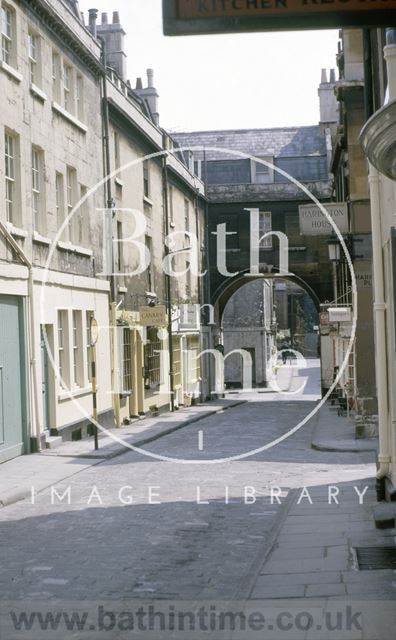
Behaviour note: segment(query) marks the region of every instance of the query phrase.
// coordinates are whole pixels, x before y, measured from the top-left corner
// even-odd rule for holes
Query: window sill
[[[62,390],[58,395],[58,401],[62,402],[65,401],[70,400],[71,396],[73,398],[84,396],[92,394],[92,386],[81,388],[83,387],[76,387],[68,391]]]
[[[18,238],[25,239],[27,238],[28,234],[28,232],[24,229],[19,228],[15,226],[11,223],[7,221],[6,226],[11,235]]]
[[[33,234],[33,239],[32,237],[33,243],[41,244],[44,245],[49,246],[51,245],[51,241],[50,239],[43,236],[36,231],[34,231]]]
[[[62,250],[70,252],[87,257],[92,257],[93,255],[93,251],[79,246],[76,246],[69,242],[59,241],[57,243],[57,247]]]
[[[57,103],[53,100],[52,105],[53,112],[54,111],[65,119],[72,124],[82,132],[85,134],[88,132],[88,127],[82,123],[79,119],[74,116],[67,111]]]
[[[23,76],[18,71],[8,64],[3,61],[0,61],[0,68],[10,76],[11,78],[19,83],[23,80]]]
[[[31,83],[30,86],[30,93],[36,98],[40,101],[44,103],[47,99],[47,95],[37,86],[33,83]]]
[[[154,203],[153,202],[151,199],[146,196],[143,196],[143,202],[151,207],[152,207]]]

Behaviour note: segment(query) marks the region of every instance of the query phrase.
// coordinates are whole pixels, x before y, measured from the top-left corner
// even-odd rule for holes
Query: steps
[[[374,510],[374,514],[375,526],[379,529],[394,528],[396,524],[396,503],[388,502],[382,502],[375,505]]]
[[[54,449],[58,447],[62,444],[63,441],[61,436],[52,436],[46,435],[45,438],[45,448],[48,449]]]

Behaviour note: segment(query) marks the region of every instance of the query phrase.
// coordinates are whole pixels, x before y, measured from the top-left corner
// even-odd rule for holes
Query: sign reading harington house
[[[300,205],[299,208],[300,233],[307,236],[330,235],[333,233],[333,228],[322,212],[319,207],[313,204]],[[348,233],[348,211],[346,203],[331,203],[323,205],[333,221],[336,225],[340,233],[344,234]]]
[[[163,0],[164,30],[165,35],[179,35],[252,31],[304,29],[315,29],[346,26],[355,27],[389,26],[394,23],[396,15],[396,0]]]

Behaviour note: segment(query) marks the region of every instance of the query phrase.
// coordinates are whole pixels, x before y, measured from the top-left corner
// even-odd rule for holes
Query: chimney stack
[[[104,41],[105,45],[106,57],[108,66],[112,68],[125,83],[127,79],[126,57],[125,48],[125,32],[120,23],[120,15],[118,11],[114,11],[112,17],[112,24],[109,23],[107,13],[102,13],[102,23],[97,26],[97,33]]]
[[[324,84],[328,82],[327,75],[327,69],[322,69],[321,74],[321,84]]]
[[[96,9],[89,9],[89,29],[94,38],[97,38],[97,22],[98,10]]]
[[[148,88],[153,88],[154,86],[154,73],[153,69],[147,69],[147,76],[148,84]]]
[[[324,133],[329,129],[332,136],[333,135],[339,123],[339,104],[335,93],[336,79],[335,69],[331,69],[329,77],[328,79],[327,69],[322,69],[321,78],[321,82],[318,90],[320,110],[320,119],[319,123],[321,131]]]
[[[154,123],[158,127],[159,123],[158,100],[159,96],[156,89],[154,85],[154,71],[150,67],[147,71],[147,88],[143,88],[142,79],[138,78],[137,80],[135,92],[145,101],[148,107]]]

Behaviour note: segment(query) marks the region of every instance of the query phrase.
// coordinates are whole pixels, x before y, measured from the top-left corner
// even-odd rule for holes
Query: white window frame
[[[87,377],[88,383],[92,382],[91,355],[91,320],[94,316],[94,312],[91,310],[87,310],[85,314],[85,328],[86,342],[85,349],[86,347],[87,369]]]
[[[74,114],[75,107],[74,102],[74,92],[73,71],[73,67],[69,64],[63,61],[62,70],[62,105],[65,110],[71,114]]]
[[[4,63],[10,66],[16,67],[15,33],[15,13],[14,9],[5,3],[1,3],[1,33],[2,39],[1,58]]]
[[[17,190],[17,150],[18,140],[16,136],[10,132],[6,130],[4,136],[4,142],[5,146],[4,151],[5,181],[5,193],[6,221],[16,225]]]
[[[265,212],[259,211],[259,239],[266,233],[270,233],[272,230],[272,212],[266,211]],[[260,249],[272,249],[273,245],[273,236],[271,235],[260,242]]]
[[[85,245],[87,234],[87,229],[89,225],[88,212],[89,212],[88,205],[88,200],[85,200],[79,207],[75,214],[76,224],[76,235],[75,239],[78,245],[83,246]],[[88,192],[88,188],[84,185],[80,184],[79,190],[79,194],[80,202],[86,196]]]
[[[38,147],[33,144],[31,152],[31,176],[32,198],[33,227],[38,232],[43,232],[43,217],[45,197],[44,186],[45,182],[44,177],[44,152]]]
[[[132,393],[133,376],[132,371],[132,338],[130,326],[124,326],[120,325],[118,328],[118,338],[119,360],[120,367],[119,368],[119,375],[120,393],[124,395]]]
[[[142,164],[143,164],[143,194],[144,198],[150,198],[151,194],[151,186],[150,165],[149,160],[144,160]]]
[[[53,98],[55,102],[61,103],[61,85],[62,67],[60,54],[54,50],[52,52],[52,74],[53,94]]]
[[[41,63],[40,36],[32,30],[29,30],[28,35],[28,47],[29,69],[29,74],[30,84],[39,87],[41,84]]]
[[[57,171],[55,175],[55,201],[57,221],[58,229],[64,223],[65,217],[65,208],[64,185],[64,175],[60,172]]]
[[[66,169],[66,214],[68,219],[75,206],[77,201],[77,172],[75,168],[68,165]],[[76,231],[77,222],[76,221],[76,214],[68,221],[68,239],[70,242],[74,242],[77,234]]]
[[[82,74],[77,73],[76,78],[76,82],[75,86],[76,88],[75,92],[76,108],[76,115],[81,122],[85,121],[84,120],[84,80]]]
[[[267,165],[259,163],[254,160],[251,160],[251,175],[253,184],[268,184],[274,182],[274,171],[272,167],[268,167]],[[273,164],[274,157],[269,156],[259,158]]]
[[[74,308],[71,313],[72,317],[72,345],[73,358],[72,362],[73,366],[73,387],[83,387],[85,382],[83,359],[83,344],[82,311]]]
[[[59,385],[62,391],[70,387],[70,372],[69,349],[69,342],[68,327],[69,325],[68,310],[62,309],[58,309],[58,316],[58,361]]]

